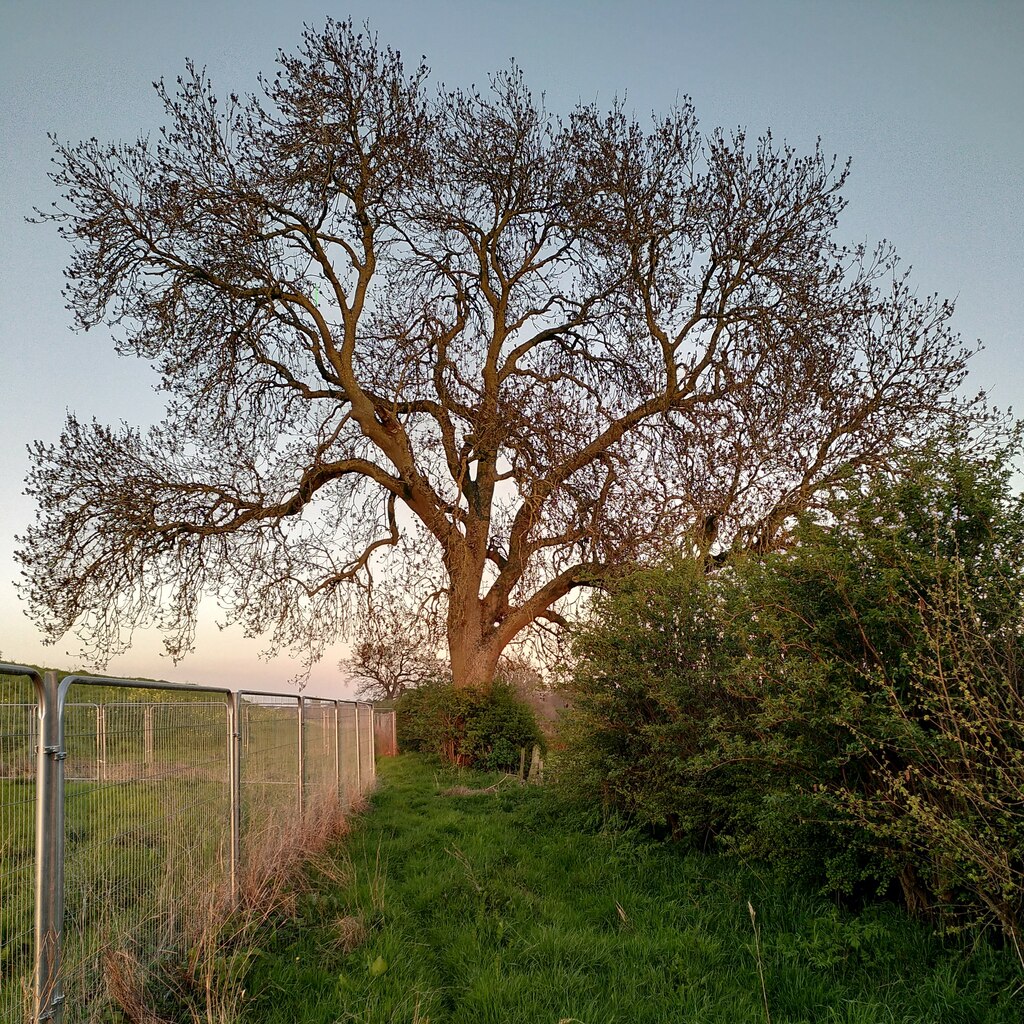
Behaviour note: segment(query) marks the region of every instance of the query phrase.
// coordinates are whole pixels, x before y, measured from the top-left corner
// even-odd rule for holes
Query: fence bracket
[[[38,1017],[40,1023],[54,1019],[57,1012],[65,1001],[65,996],[62,994],[54,996],[49,1005],[48,1009]]]

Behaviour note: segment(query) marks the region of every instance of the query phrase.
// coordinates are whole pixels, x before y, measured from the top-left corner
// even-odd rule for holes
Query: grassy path
[[[244,1020],[256,1024],[334,1024],[338,1022],[449,1024],[643,1024],[695,1022],[741,1024],[767,1021],[765,999],[772,1024],[972,1022],[1015,1024],[1023,1018],[1011,990],[1021,980],[1008,954],[942,943],[893,908],[872,908],[855,918],[839,912],[825,900],[775,883],[728,859],[681,853],[618,834],[581,829],[548,792],[507,785],[491,796],[439,796],[455,780],[480,786],[478,778],[454,778],[410,755],[384,764],[373,808],[300,899],[297,920],[283,922],[252,962]],[[748,902],[756,909],[765,998]]]

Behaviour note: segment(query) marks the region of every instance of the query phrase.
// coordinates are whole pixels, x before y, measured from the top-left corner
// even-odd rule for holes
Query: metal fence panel
[[[0,1021],[18,1021],[27,1009],[34,961],[33,932],[36,777],[34,760],[38,729],[36,695],[31,677],[0,675]]]
[[[376,757],[397,755],[396,715],[394,709],[388,709],[381,711],[374,708],[373,714],[374,728],[374,751]]]
[[[205,905],[223,889],[227,856],[229,807],[229,774],[225,701],[220,699],[154,705],[147,694],[127,690],[124,696],[138,699],[114,703],[93,702],[69,706],[66,721],[67,760],[82,766],[80,777],[65,782],[65,894],[63,980],[71,1020],[88,1020],[81,1009],[103,1004],[104,957],[112,951],[124,951],[140,962],[152,961],[161,949],[173,949],[182,934],[192,934]],[[91,751],[96,762],[91,772],[86,765]]]
[[[297,814],[301,777],[299,767],[299,702],[297,698],[279,698],[271,701],[242,694],[241,708],[241,811],[243,863],[246,851],[264,847],[272,837],[293,827]]]
[[[338,796],[338,773],[336,753],[337,743],[335,701],[309,699],[304,702],[304,772],[305,804],[307,808],[323,808],[326,802]]]
[[[351,803],[360,789],[358,734],[356,718],[357,710],[355,704],[347,703],[340,708],[341,728],[340,732],[341,746],[341,758],[342,794],[346,803]]]
[[[373,779],[375,772],[374,745],[373,712],[372,706],[367,704],[357,705],[359,736],[359,777],[361,786],[365,786]]]
[[[1,666],[0,697],[0,1019],[76,1024],[109,1019],[104,991],[104,965],[123,952],[145,964],[197,932],[206,907],[234,898],[247,866],[286,853],[299,826],[318,827],[374,779],[373,708],[330,700],[234,693],[218,687],[206,692],[177,684],[46,676],[20,666]]]

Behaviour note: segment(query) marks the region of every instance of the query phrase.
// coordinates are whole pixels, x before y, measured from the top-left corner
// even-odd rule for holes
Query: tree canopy
[[[157,84],[166,120],[158,135],[123,144],[55,142],[59,203],[46,215],[74,245],[65,295],[79,327],[112,327],[118,348],[158,366],[167,400],[166,420],[149,431],[70,419],[56,444],[35,444],[28,486],[40,513],[21,541],[27,604],[51,638],[75,628],[100,656],[121,649],[141,623],[160,626],[175,657],[190,648],[200,595],[213,594],[230,620],[313,659],[347,627],[352,593],[391,548],[433,567],[457,685],[489,681],[501,652],[534,622],[560,622],[559,602],[678,542],[703,550],[771,549],[790,521],[846,473],[875,467],[953,408],[968,354],[949,328],[950,302],[917,296],[891,247],[844,246],[836,239],[847,169],[818,149],[802,155],[766,136],[701,130],[688,100],[643,125],[618,102],[607,112],[586,103],[557,118],[532,95],[516,67],[495,74],[486,89],[430,88],[424,64],[407,70],[400,55],[344,21],[309,30],[258,95],[219,100],[205,74],[190,65],[174,89]]]

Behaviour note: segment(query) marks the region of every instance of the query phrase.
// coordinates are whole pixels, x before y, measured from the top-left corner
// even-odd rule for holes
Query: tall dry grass
[[[309,865],[330,865],[328,851],[348,834],[351,818],[366,808],[365,796],[345,805],[335,794],[324,794],[307,806],[304,816],[253,815],[262,824],[247,834],[235,893],[227,882],[212,889],[200,903],[191,907],[164,907],[165,913],[183,924],[174,948],[162,951],[156,963],[145,963],[129,940],[110,942],[103,961],[107,996],[131,1024],[166,1024],[169,1007],[185,1007],[193,1024],[233,1024],[241,1018],[246,1002],[245,978],[259,947],[261,933],[276,921],[294,919]]]

